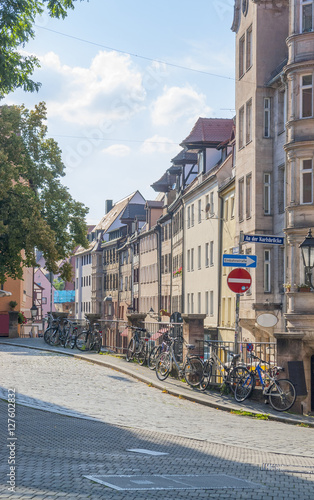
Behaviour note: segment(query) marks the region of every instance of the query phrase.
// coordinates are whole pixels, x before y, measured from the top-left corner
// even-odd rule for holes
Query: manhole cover
[[[209,475],[89,475],[84,477],[90,480],[106,486],[115,490],[121,491],[142,490],[182,490],[230,488],[234,489],[239,488],[249,488],[251,489],[262,486],[255,483],[223,474],[211,474]]]

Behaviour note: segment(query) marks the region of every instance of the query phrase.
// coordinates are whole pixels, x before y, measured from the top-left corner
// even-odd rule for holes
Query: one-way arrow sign
[[[237,254],[239,255],[225,254],[223,256],[223,266],[228,267],[233,267],[252,268],[256,268],[257,266],[257,256],[255,255],[245,255]]]

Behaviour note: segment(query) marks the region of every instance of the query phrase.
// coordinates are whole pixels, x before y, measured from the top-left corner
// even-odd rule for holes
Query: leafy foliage
[[[45,124],[46,116],[46,108],[43,102],[30,111],[23,106],[1,106],[0,111],[0,272],[0,282],[4,282],[8,275],[14,279],[22,277],[22,266],[34,266],[34,247],[41,251],[46,261],[47,270],[56,273],[58,269],[57,262],[66,259],[77,245],[87,246],[85,217],[88,211],[86,207],[72,198],[66,187],[62,185],[60,179],[65,175],[59,147],[55,141],[46,137],[47,129]],[[71,266],[66,260],[61,269],[61,277],[66,280],[71,279]]]
[[[74,4],[76,0],[0,0],[0,98],[17,88],[23,88],[23,90],[33,92],[39,89],[40,83],[34,81],[30,78],[35,68],[39,66],[39,60],[34,56],[27,56],[19,53],[18,48],[20,46],[24,47],[27,42],[34,37],[34,32],[33,28],[36,16],[42,14],[46,7],[50,16],[54,18],[66,18],[68,9],[74,9]]]

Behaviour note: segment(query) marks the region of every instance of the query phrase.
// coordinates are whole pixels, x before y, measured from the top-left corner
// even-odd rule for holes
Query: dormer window
[[[198,154],[198,173],[200,174],[205,172],[205,166],[204,151],[200,151]]]

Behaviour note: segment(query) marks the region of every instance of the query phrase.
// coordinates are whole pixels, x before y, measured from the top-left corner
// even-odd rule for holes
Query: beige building
[[[314,411],[314,296],[313,291],[300,294],[299,285],[309,279],[302,258],[299,246],[314,223],[313,192],[314,126],[313,91],[314,69],[314,2],[310,0],[236,0],[234,20],[232,28],[236,35],[236,104],[237,126],[236,189],[236,236],[241,245],[240,235],[282,236],[284,245],[276,244],[270,239],[257,243],[248,242],[242,245],[242,252],[258,255],[257,268],[252,271],[253,282],[250,295],[241,298],[240,321],[243,336],[259,341],[277,338],[279,361],[284,363],[287,377],[292,374],[293,362],[303,362],[307,392],[299,398],[299,406],[305,412]],[[265,313],[274,317],[274,327],[264,326]],[[302,386],[302,369],[296,374],[298,386]]]

